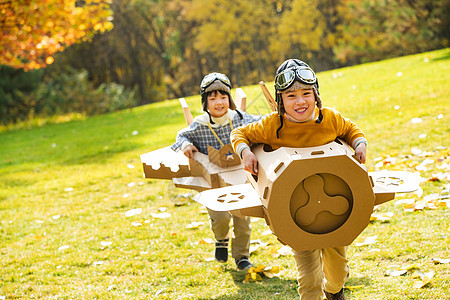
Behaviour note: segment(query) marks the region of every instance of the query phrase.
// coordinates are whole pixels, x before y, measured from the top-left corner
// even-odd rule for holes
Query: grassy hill
[[[223,265],[209,260],[213,255],[212,235],[205,209],[189,199],[189,191],[174,188],[170,181],[143,179],[139,155],[171,144],[185,123],[178,101],[170,100],[111,114],[87,118],[78,115],[68,121],[56,118],[52,122],[0,131],[0,299],[125,299],[291,299],[296,297],[296,268],[292,257],[276,254],[281,246],[273,236],[263,234],[268,229],[263,220],[254,219],[252,238],[263,242],[251,258],[253,264],[284,267],[279,277],[247,284],[241,283],[246,274],[236,271],[232,260]],[[369,141],[367,168],[371,170],[384,169],[419,171],[424,179],[421,193],[398,195],[398,199],[382,205],[376,213],[385,216],[388,220],[375,219],[357,240],[376,237],[375,243],[358,246],[354,243],[349,248],[351,275],[345,292],[350,299],[447,299],[450,292],[450,270],[448,263],[439,263],[439,259],[450,259],[450,214],[445,201],[449,198],[450,48],[436,51],[319,73],[320,91],[324,106],[334,107],[359,125],[366,134]],[[264,114],[269,111],[258,86],[243,87],[248,97],[248,112]],[[194,116],[201,113],[199,96],[186,98]],[[428,284],[419,288],[413,286],[425,280],[414,272],[434,272]],[[131,216],[125,214],[132,209],[142,209],[141,213]],[[402,276],[391,276],[400,270],[407,270]],[[192,222],[204,222],[190,229]],[[162,212],[170,214],[169,218],[162,218]]]

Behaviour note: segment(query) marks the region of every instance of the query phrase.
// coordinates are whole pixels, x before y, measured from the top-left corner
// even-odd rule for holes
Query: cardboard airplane
[[[258,160],[258,176],[254,176],[244,171],[238,157],[229,154],[230,148],[218,150],[209,149],[209,156],[196,152],[193,159],[189,159],[179,152],[174,152],[168,147],[141,155],[145,178],[172,179],[176,187],[190,188],[201,192],[194,197],[195,201],[215,211],[226,211],[239,216],[263,217],[279,241],[298,251],[350,245],[369,223],[375,205],[394,199],[395,193],[415,191],[420,184],[420,176],[408,172],[394,171],[367,172],[363,164],[358,161],[350,147],[339,139],[326,145],[308,148],[280,148],[274,151],[267,145],[256,145],[252,149]],[[260,83],[272,109],[276,109],[275,102],[265,87],[264,83]]]
[[[257,217],[263,218],[281,243],[286,244],[299,251],[350,245],[367,226],[375,206],[395,198],[395,193],[414,191],[419,187],[420,177],[416,174],[398,171],[367,172],[364,166],[355,157],[351,148],[340,140],[330,143],[319,147],[303,148],[280,148],[273,151],[266,145],[258,145],[252,149],[258,160],[258,176],[248,175],[250,183],[205,191],[195,195],[194,200],[215,211],[229,211],[235,215]]]

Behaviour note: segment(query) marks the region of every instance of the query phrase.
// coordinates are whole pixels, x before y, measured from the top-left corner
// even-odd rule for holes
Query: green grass
[[[270,243],[251,255],[252,262],[259,265],[281,266],[285,269],[279,277],[246,284],[242,283],[245,274],[236,271],[233,261],[223,264],[207,261],[213,254],[213,245],[200,242],[205,238],[212,238],[207,215],[204,208],[188,199],[181,198],[183,205],[174,205],[188,190],[175,189],[169,181],[143,179],[139,155],[172,144],[176,134],[186,124],[177,100],[171,100],[106,115],[87,118],[75,116],[73,121],[62,122],[55,118],[40,126],[35,122],[0,130],[0,299],[166,299],[292,299],[297,297],[296,268],[292,256],[275,257],[274,253],[281,246],[274,237],[261,234],[268,228],[262,220],[254,219],[252,238]],[[415,167],[427,159],[435,160],[421,174],[425,180],[421,185],[424,195],[409,194],[401,196],[418,200],[433,194],[448,195],[449,184],[448,180],[426,181],[438,172],[449,173],[450,49],[437,51],[320,73],[320,91],[324,105],[334,107],[358,124],[365,132],[369,141],[367,168],[373,170],[381,162],[385,162],[382,168],[415,171]],[[408,212],[394,200],[381,206],[379,212],[393,212],[394,216],[387,222],[373,221],[358,239],[377,235],[377,243],[359,247],[349,246],[351,273],[345,292],[349,299],[448,299],[450,292],[450,264],[433,264],[432,258],[450,258],[450,232],[449,209],[445,207]],[[423,272],[436,272],[429,285],[419,289],[414,287],[413,269],[403,276],[386,276],[386,271],[411,265]],[[245,87],[251,113],[269,112],[258,86]],[[198,96],[186,98],[194,115],[200,114],[200,100]],[[151,216],[164,210],[171,214],[171,218],[159,219]],[[140,207],[143,213],[127,218],[125,212]],[[205,222],[198,229],[190,229],[186,227],[193,221]],[[427,153],[427,157],[410,154],[414,147]],[[421,118],[422,123],[411,123],[412,118]]]

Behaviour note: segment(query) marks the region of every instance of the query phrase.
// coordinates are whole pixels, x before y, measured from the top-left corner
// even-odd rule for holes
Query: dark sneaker
[[[226,239],[222,240],[218,240],[215,245],[216,246],[215,251],[215,259],[219,262],[223,263],[227,262],[228,258],[228,245],[229,239]]]
[[[327,300],[344,300],[346,299],[342,288],[338,293],[332,294],[325,291],[324,291]]]
[[[243,271],[241,270],[246,270],[250,269],[253,265],[252,265],[247,257],[243,257],[239,259],[237,259],[235,260],[238,270]]]

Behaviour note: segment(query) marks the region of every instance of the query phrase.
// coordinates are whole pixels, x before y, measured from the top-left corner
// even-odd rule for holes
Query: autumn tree
[[[333,0],[293,0],[291,1],[284,1],[283,5],[279,8],[280,12],[276,26],[276,34],[271,37],[271,52],[285,59],[294,57],[308,61],[316,70],[324,70],[337,66],[333,52],[333,48],[338,38],[336,28],[340,20],[337,10],[341,1]]]
[[[449,38],[449,0],[285,0],[264,0],[258,1],[230,0],[113,0],[110,6],[114,13],[114,29],[102,34],[96,34],[90,42],[76,44],[55,56],[55,62],[52,66],[56,74],[67,65],[89,71],[89,78],[97,86],[104,82],[117,82],[129,88],[135,88],[142,104],[169,98],[182,97],[198,93],[198,83],[207,72],[218,71],[228,74],[235,86],[254,84],[261,80],[273,80],[275,69],[285,59],[294,57],[304,59],[316,70],[324,70],[369,61],[448,46]]]
[[[391,1],[379,0],[349,0],[339,9],[342,22],[339,26],[341,35],[335,46],[335,51],[337,59],[346,64],[352,64],[377,60],[381,59],[431,50],[449,46],[450,38],[450,28],[449,24],[450,0],[419,0],[415,1],[407,0],[395,0]]]
[[[271,78],[266,75],[272,73],[275,62],[269,54],[271,28],[274,21],[273,16],[275,15],[274,2],[269,0],[259,1],[224,0],[197,0],[192,2],[186,14],[187,18],[196,22],[198,26],[194,28],[194,47],[201,55],[201,68],[203,72],[220,71],[230,76],[233,83],[237,85],[255,84],[262,79]]]
[[[52,63],[54,60],[53,56],[55,52],[61,51],[70,45],[80,41],[89,40],[95,32],[103,32],[112,28],[112,13],[109,7],[109,0],[49,0],[43,1],[21,0],[0,0],[0,64],[8,65],[27,70],[40,68]]]

